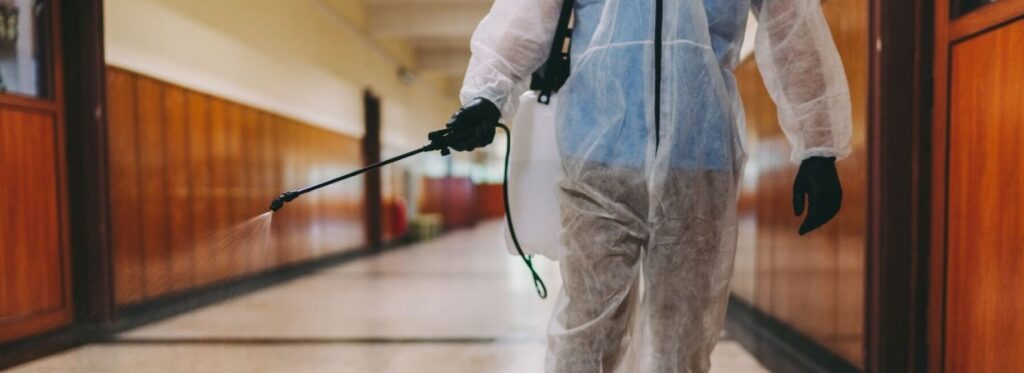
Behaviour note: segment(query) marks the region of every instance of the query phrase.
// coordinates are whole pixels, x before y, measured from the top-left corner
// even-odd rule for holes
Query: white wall
[[[386,148],[406,148],[423,143],[427,131],[441,127],[458,104],[455,95],[424,79],[408,86],[398,79],[399,62],[411,65],[410,57],[389,43],[377,44],[364,37],[359,29],[362,15],[331,13],[333,8],[318,0],[106,0],[105,5],[107,63],[261,108],[345,134],[361,136],[363,127],[362,92],[367,87],[382,97],[383,106],[383,136]]]

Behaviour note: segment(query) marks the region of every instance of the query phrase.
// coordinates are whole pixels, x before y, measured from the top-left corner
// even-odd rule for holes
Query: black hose
[[[513,221],[511,215],[510,202],[508,188],[508,176],[510,164],[511,144],[511,134],[509,128],[503,124],[496,125],[505,131],[507,148],[504,161],[503,196],[506,220],[511,238],[518,253],[531,273],[534,285],[538,295],[542,299],[546,299],[548,292],[545,283],[535,269],[532,262],[532,256],[526,255],[522,249],[515,232]]]

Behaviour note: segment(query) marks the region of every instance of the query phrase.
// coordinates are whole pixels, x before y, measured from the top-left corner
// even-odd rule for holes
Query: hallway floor
[[[16,373],[41,372],[440,372],[543,372],[545,343],[544,332],[559,285],[557,267],[549,261],[537,260],[553,296],[543,302],[537,298],[521,260],[505,254],[500,223],[487,223],[471,230],[459,231],[425,243],[352,262],[258,292],[252,293],[118,335],[114,341],[89,345],[12,369]],[[713,372],[767,372],[735,342],[722,341],[713,354]]]

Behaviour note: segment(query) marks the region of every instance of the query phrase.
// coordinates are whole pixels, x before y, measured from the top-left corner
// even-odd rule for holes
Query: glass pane
[[[955,17],[961,16],[985,5],[1001,1],[1002,0],[955,0],[951,2],[952,11],[952,15],[955,19]]]
[[[0,0],[0,92],[35,97],[50,98],[51,84],[50,80],[51,72],[50,13],[48,0]]]

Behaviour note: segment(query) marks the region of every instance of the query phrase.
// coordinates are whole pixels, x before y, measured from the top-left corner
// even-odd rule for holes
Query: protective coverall
[[[793,148],[791,159],[796,163],[811,157],[844,157],[850,153],[851,111],[848,87],[841,61],[817,0],[578,0],[575,5],[576,23],[572,37],[571,76],[559,93],[558,142],[565,172],[558,185],[566,256],[560,262],[564,284],[549,329],[548,372],[706,372],[724,319],[737,235],[736,206],[739,180],[746,157],[741,138],[744,128],[743,110],[732,70],[737,66],[748,13],[752,10],[759,20],[755,52],[760,71],[779,112],[780,123]],[[562,0],[497,0],[472,37],[472,57],[461,93],[464,104],[480,97],[497,105],[507,119],[514,115],[516,100],[530,76],[547,58]]]

